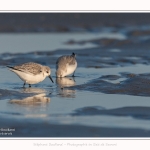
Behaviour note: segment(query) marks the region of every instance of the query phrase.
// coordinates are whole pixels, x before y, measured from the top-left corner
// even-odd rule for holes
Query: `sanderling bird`
[[[12,67],[11,66],[7,66],[9,69],[10,70],[18,75],[21,80],[24,81],[23,87],[25,87],[25,84],[29,84],[29,87],[31,87],[31,84],[35,84],[41,82],[47,77],[49,77],[52,82],[53,82],[53,81],[50,75],[51,73],[51,71],[49,67],[47,66],[43,66],[37,63],[30,62],[28,63],[20,64],[20,65]]]
[[[75,71],[77,67],[77,64],[76,57],[75,53],[71,53],[73,54],[69,56],[70,55],[67,55],[59,57],[56,63],[56,76],[59,77],[64,77],[69,75],[73,73],[73,77],[75,72]]]

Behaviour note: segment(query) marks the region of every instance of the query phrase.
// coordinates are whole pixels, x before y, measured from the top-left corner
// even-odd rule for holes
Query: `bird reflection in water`
[[[32,87],[28,88],[23,88],[21,89],[21,93],[36,93],[39,94],[48,92],[44,89]]]
[[[41,105],[45,105],[50,102],[50,98],[48,97],[46,97],[46,90],[38,88],[24,88],[24,89],[20,91],[23,93],[29,93],[34,94],[33,96],[23,97],[19,99],[15,99],[8,101],[12,104],[17,104],[27,106],[34,106]]]
[[[65,77],[61,78],[56,78],[56,83],[57,83],[59,88],[58,89],[58,94],[60,97],[64,97],[71,98],[69,97],[74,98],[75,98],[75,90],[66,89],[65,87],[75,86],[73,85],[75,85],[75,81],[74,78],[70,77]]]

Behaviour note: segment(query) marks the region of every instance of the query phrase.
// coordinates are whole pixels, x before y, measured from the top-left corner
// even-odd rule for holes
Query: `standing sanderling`
[[[26,82],[28,85],[29,83],[29,87],[31,87],[30,83],[31,84],[35,84],[38,83],[42,81],[48,76],[52,82],[53,82],[53,81],[50,75],[51,73],[51,71],[49,67],[47,66],[43,66],[37,63],[29,62],[30,63],[26,63],[16,66],[13,67],[7,66],[11,71],[17,74],[22,81],[24,81],[23,87],[25,87]]]
[[[67,55],[68,56],[63,56],[59,57],[56,63],[56,76],[59,77],[64,77],[73,73],[73,77],[75,72],[75,71],[77,67],[77,64],[76,57],[75,53],[71,53],[73,54],[69,56]]]

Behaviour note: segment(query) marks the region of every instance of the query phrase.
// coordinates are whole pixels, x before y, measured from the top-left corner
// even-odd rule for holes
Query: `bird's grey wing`
[[[75,57],[69,56],[63,56],[59,58],[58,59],[56,63],[57,67],[61,65],[61,66],[64,65],[62,66],[69,65],[73,65],[77,62],[76,61]]]
[[[75,57],[69,56],[68,59],[68,64],[71,65],[75,65],[76,61]]]
[[[24,63],[26,64],[19,65],[14,67],[14,69],[19,70],[23,72],[24,72],[36,75],[40,73],[42,71],[41,66],[41,65],[34,63]]]

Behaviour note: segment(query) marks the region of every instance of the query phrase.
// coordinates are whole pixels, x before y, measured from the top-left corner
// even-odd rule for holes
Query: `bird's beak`
[[[54,83],[51,76],[49,76],[50,80]]]

